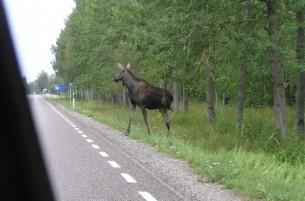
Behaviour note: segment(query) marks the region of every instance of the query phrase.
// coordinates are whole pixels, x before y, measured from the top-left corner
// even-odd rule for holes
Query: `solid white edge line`
[[[114,161],[108,161],[109,164],[114,168],[120,168],[120,165],[118,164]]]
[[[125,173],[121,173],[120,175],[129,183],[137,183],[135,179],[130,176],[129,174]]]
[[[157,201],[151,194],[145,191],[138,191],[139,194],[147,201]]]
[[[73,127],[74,124],[67,118],[62,114],[55,108],[49,103],[41,98],[40,99],[44,102],[50,107],[58,114],[68,123]]]
[[[95,144],[90,145],[95,149],[99,149],[101,148],[97,145]]]
[[[99,154],[103,157],[109,157],[109,155],[105,152],[99,152]]]
[[[87,142],[92,143],[93,141],[94,140],[87,138],[89,139],[86,139]]]

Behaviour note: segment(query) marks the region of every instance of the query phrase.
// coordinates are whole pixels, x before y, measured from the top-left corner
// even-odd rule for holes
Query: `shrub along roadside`
[[[137,112],[132,128],[131,137],[150,144],[159,150],[173,156],[187,161],[200,177],[208,177],[210,181],[215,181],[222,184],[238,193],[251,198],[260,198],[268,200],[305,200],[305,166],[303,162],[293,163],[280,161],[278,154],[274,154],[263,152],[261,147],[258,146],[259,140],[247,131],[243,135],[251,135],[235,138],[229,125],[225,125],[227,121],[223,120],[222,130],[211,131],[210,128],[206,128],[196,127],[198,120],[203,124],[202,119],[199,120],[196,113],[199,108],[191,110],[187,115],[177,114],[173,122],[173,129],[170,137],[166,137],[165,126],[158,126],[162,122],[160,114],[153,112],[149,113],[149,121],[153,129],[153,135],[147,135],[140,112]],[[78,101],[76,111],[84,114],[120,130],[125,131],[128,120],[128,108],[122,106],[92,101]],[[62,99],[54,100],[71,110],[71,107],[68,100]],[[250,137],[255,138],[254,143],[249,142]],[[255,114],[248,117],[255,120]],[[187,133],[192,133],[192,135],[184,136]],[[230,112],[226,111],[228,115],[230,119]],[[256,146],[258,151],[253,151]],[[262,114],[268,116],[267,112]],[[223,137],[223,141],[220,141],[221,137]],[[199,140],[208,142],[198,142]],[[201,132],[207,132],[207,135]],[[241,138],[247,138],[243,141]],[[237,141],[234,145],[233,141]]]

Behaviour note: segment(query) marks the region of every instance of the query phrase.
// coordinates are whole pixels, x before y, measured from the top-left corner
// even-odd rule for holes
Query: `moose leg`
[[[127,135],[129,135],[130,131],[131,124],[133,117],[136,107],[136,105],[132,103],[131,104],[131,109],[129,115],[129,122],[127,130]]]
[[[151,134],[149,126],[147,120],[147,112],[145,108],[143,107],[141,107],[141,110],[144,120],[146,126],[149,134]]]
[[[170,119],[167,113],[167,110],[165,109],[160,109],[160,111],[164,119],[166,126],[168,130],[167,136],[169,134],[170,128]]]

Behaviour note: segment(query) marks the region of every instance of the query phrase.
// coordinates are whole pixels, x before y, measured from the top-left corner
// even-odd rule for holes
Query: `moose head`
[[[124,67],[122,64],[118,63],[117,66],[119,70],[119,72],[113,77],[113,81],[117,82],[122,81],[125,76],[126,76],[127,70],[128,69],[130,69],[130,63],[127,64],[127,67]]]

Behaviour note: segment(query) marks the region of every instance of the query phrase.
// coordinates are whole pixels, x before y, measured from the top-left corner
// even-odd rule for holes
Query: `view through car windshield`
[[[5,0],[4,2],[24,83],[55,199],[65,201],[135,201],[139,200],[153,201],[204,200],[231,201],[244,200],[305,201],[305,136],[304,131],[305,75],[305,0],[191,0],[187,1],[107,0]]]

